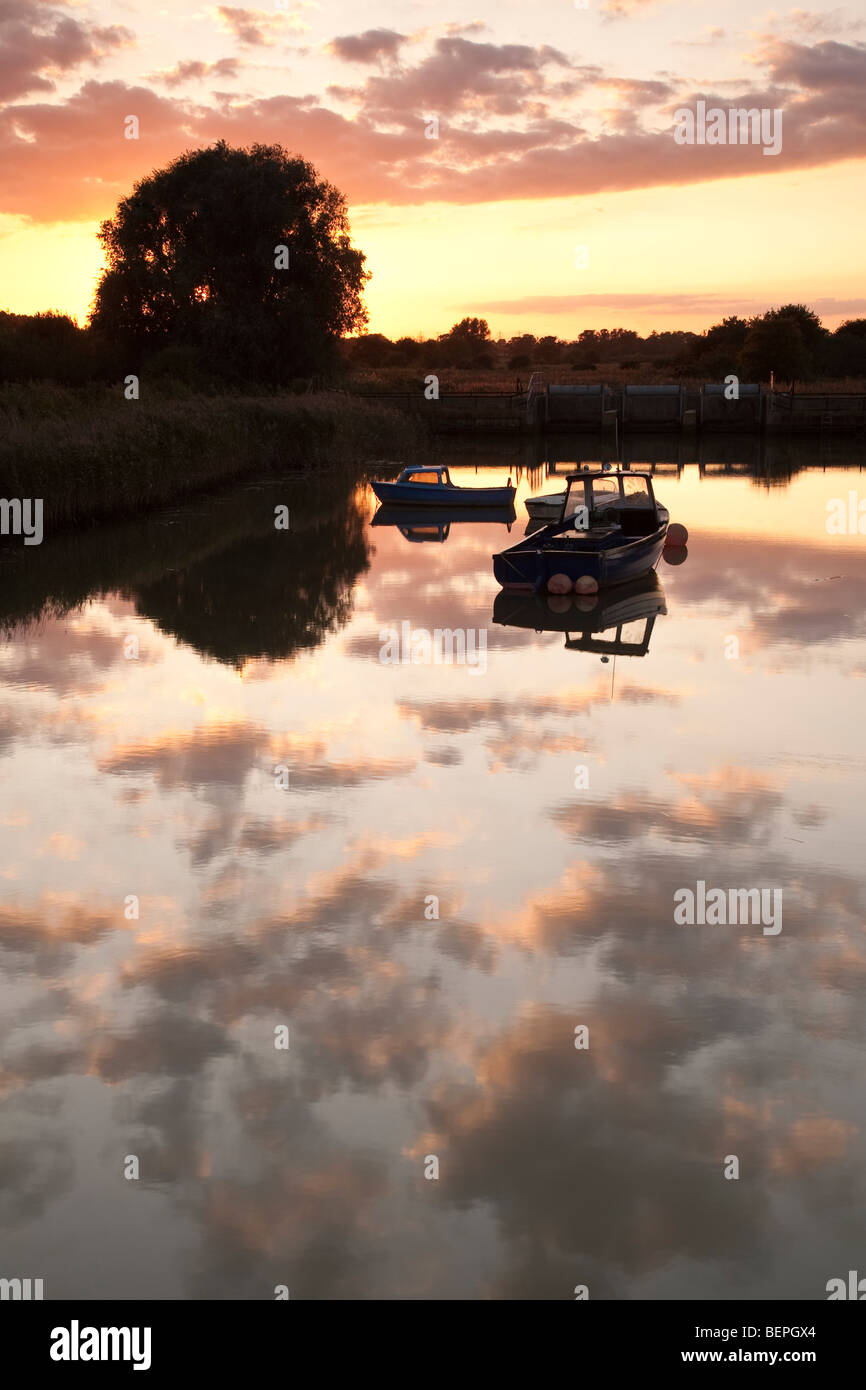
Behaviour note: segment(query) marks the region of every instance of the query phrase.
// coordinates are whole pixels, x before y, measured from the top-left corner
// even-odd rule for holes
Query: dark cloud
[[[407,36],[388,29],[371,29],[359,34],[340,36],[332,40],[328,46],[329,51],[342,61],[359,63],[370,63],[386,57],[394,58],[403,44],[407,42]]]
[[[85,64],[99,64],[113,51],[134,41],[133,32],[120,25],[99,26],[74,18],[60,4],[39,0],[4,0],[0,13],[0,102],[8,102],[33,92],[49,92],[55,89],[54,75],[67,73]]]
[[[195,81],[213,78],[230,79],[237,77],[240,63],[237,58],[229,57],[210,63],[198,60],[179,61],[173,69],[164,72],[153,74],[153,79],[170,88],[175,88],[188,81]]]

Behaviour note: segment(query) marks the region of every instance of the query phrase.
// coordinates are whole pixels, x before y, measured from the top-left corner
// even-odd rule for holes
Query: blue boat
[[[373,481],[372,488],[380,502],[444,507],[507,507],[513,505],[516,489],[510,483],[505,487],[467,488],[456,485],[451,481],[448,468],[443,466],[406,467],[395,482]]]
[[[653,570],[662,556],[670,513],[655,498],[651,475],[626,469],[611,470],[603,466],[567,475],[567,488],[563,498],[560,519],[525,536],[520,542],[493,556],[495,578],[505,590],[540,593],[553,575],[564,575],[573,581],[585,576],[594,578],[600,587],[627,582]]]

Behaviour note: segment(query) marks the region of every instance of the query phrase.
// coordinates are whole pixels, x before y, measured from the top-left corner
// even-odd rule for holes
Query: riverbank
[[[376,455],[400,458],[419,446],[425,436],[424,424],[388,405],[335,392],[301,396],[182,395],[127,401],[119,389],[8,385],[0,388],[0,490],[6,498],[42,498],[45,534],[77,526],[148,513],[187,496],[217,488],[246,475],[280,472],[308,472],[339,465],[355,466]]]

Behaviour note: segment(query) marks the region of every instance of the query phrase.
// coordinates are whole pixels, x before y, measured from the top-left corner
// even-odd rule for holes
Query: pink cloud
[[[222,27],[228,29],[242,45],[252,47],[273,45],[281,34],[285,32],[286,21],[292,20],[292,27],[297,27],[297,23],[287,11],[250,9],[219,5],[216,11],[217,17]]]
[[[866,118],[861,95],[866,76],[866,46],[827,41],[811,47],[766,38],[755,60],[766,68],[766,86],[722,98],[710,92],[674,92],[673,82],[620,77],[570,65],[564,54],[552,48],[476,43],[454,36],[440,40],[416,65],[373,75],[357,87],[330,90],[353,104],[352,115],[331,108],[314,95],[200,102],[118,82],[87,81],[76,95],[61,103],[19,103],[0,110],[0,210],[44,221],[107,216],[136,179],[185,150],[223,138],[235,144],[285,142],[309,159],[355,203],[405,205],[436,201],[461,204],[499,200],[560,197],[672,185],[682,186],[731,177],[812,168],[866,155]],[[710,105],[784,108],[783,153],[769,161],[754,145],[680,146],[673,139],[673,109],[693,105],[700,96]],[[563,86],[572,94],[614,91],[627,99],[610,113],[608,128],[592,134],[574,102],[559,99]],[[217,65],[177,65],[167,83],[209,75]],[[123,119],[131,113],[139,117],[140,139],[124,140]],[[425,120],[440,116],[439,140],[425,139]]]
[[[238,75],[240,60],[232,56],[210,63],[197,60],[179,61],[173,69],[150,74],[150,79],[171,88],[175,88],[188,81],[216,78],[231,79]]]
[[[371,29],[357,35],[348,35],[335,38],[328,46],[329,51],[342,61],[358,63],[369,63],[377,61],[384,57],[394,58],[402,45],[408,41],[406,36],[389,29]]]
[[[54,90],[53,74],[65,73],[87,63],[98,64],[113,50],[135,41],[131,31],[119,25],[96,26],[78,20],[63,12],[61,4],[40,0],[4,0],[0,14],[0,102],[10,101],[33,92]]]

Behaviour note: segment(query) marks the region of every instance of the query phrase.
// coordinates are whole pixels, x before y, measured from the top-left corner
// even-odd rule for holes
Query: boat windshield
[[[610,506],[617,505],[620,501],[621,494],[619,477],[610,475],[592,478],[591,485],[592,497],[591,508],[598,511]]]
[[[585,483],[583,479],[570,481],[566,491],[562,519],[572,516],[580,509],[586,507],[585,494]]]
[[[638,508],[653,508],[654,500],[649,488],[647,479],[641,475],[623,476],[623,503]]]
[[[415,483],[436,485],[444,482],[446,474],[433,470],[413,470],[406,473],[405,480]]]
[[[594,512],[597,520],[592,524],[604,524],[598,515],[608,508],[617,508],[617,516],[622,507],[637,510],[655,510],[654,496],[648,478],[639,474],[596,474],[574,479],[569,482],[563,506],[562,521],[584,510],[590,518]]]

